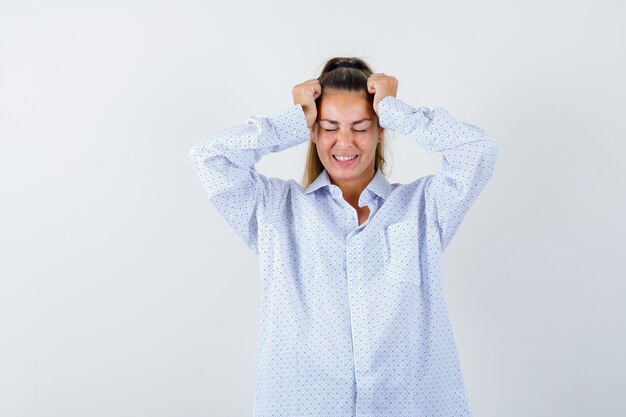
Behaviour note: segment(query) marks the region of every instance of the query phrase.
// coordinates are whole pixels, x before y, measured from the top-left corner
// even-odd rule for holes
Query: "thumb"
[[[369,93],[374,94],[376,93],[376,84],[373,82],[368,82],[367,85],[367,89]]]

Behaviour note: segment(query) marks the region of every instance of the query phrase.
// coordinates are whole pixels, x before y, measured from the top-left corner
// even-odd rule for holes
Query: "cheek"
[[[359,143],[359,147],[364,150],[368,150],[372,152],[374,152],[377,146],[378,142],[378,137],[379,139],[378,132],[374,134],[368,135],[367,137],[363,137]]]
[[[319,152],[325,152],[329,151],[332,146],[334,145],[335,141],[331,136],[323,134],[319,134],[317,140],[317,148]]]
[[[326,145],[325,145],[323,140],[321,140],[318,137],[316,149],[318,155],[321,160],[327,159],[329,156],[330,148]]]
[[[329,148],[328,143],[329,145],[329,141],[323,136],[321,135],[317,137],[316,144],[316,148],[319,152],[323,152]]]

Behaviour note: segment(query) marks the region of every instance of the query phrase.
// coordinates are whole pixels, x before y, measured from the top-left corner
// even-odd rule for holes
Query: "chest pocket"
[[[384,252],[384,268],[383,275],[385,280],[392,282],[404,282],[419,285],[420,281],[420,270],[419,253],[418,230],[417,222],[409,221],[404,221],[393,223],[384,228],[380,232],[380,237]]]

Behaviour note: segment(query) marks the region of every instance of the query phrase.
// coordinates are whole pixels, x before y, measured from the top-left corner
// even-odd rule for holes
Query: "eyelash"
[[[339,130],[337,129],[323,129],[324,131],[329,132],[335,132]],[[361,130],[353,129],[353,131],[361,133],[364,132],[365,132],[369,129]]]

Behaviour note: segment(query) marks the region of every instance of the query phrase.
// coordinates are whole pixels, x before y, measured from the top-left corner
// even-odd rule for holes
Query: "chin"
[[[355,168],[353,169],[338,169],[334,167],[329,170],[327,170],[332,177],[343,180],[348,180],[359,177],[364,174],[364,170]]]
[[[332,156],[322,162],[325,168],[329,175],[335,179],[346,181],[358,178],[364,175],[369,170],[369,165],[363,167],[363,161],[359,160],[355,163],[350,166],[343,167],[337,164]],[[362,159],[362,154],[359,154],[358,159]],[[373,164],[373,158],[371,163]]]

